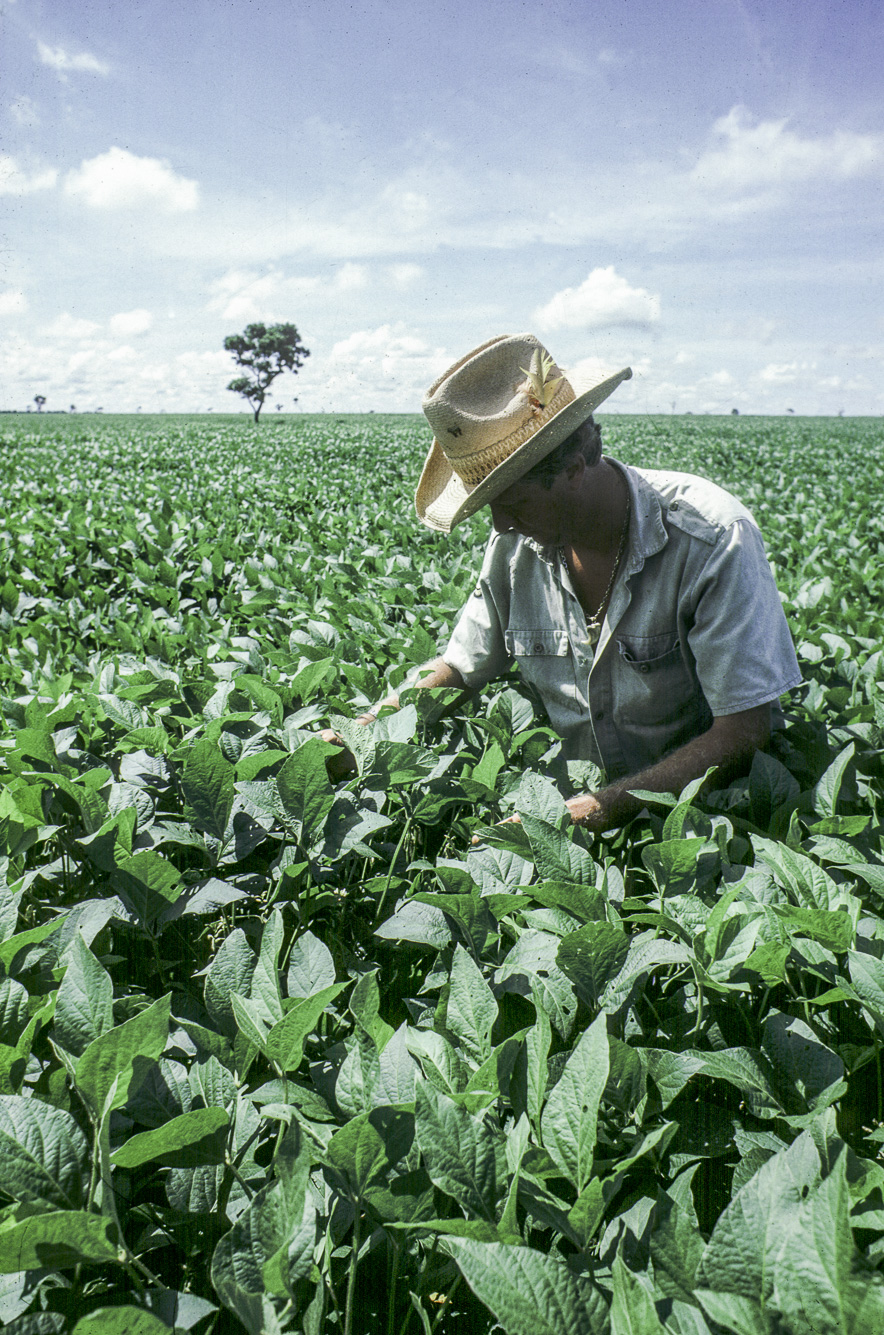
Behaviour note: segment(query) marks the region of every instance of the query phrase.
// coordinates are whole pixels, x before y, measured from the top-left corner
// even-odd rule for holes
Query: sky
[[[275,381],[265,412],[416,412],[431,381],[472,348],[501,333],[535,332],[579,391],[627,364],[635,373],[604,406],[606,412],[884,415],[884,5],[872,0],[388,0],[0,0],[0,409],[25,409],[41,393],[49,410],[216,412],[249,411],[225,386],[237,371],[222,341],[251,322],[294,322],[310,354],[299,373]]]

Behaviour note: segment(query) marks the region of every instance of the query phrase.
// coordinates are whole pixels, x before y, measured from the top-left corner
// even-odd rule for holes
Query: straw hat
[[[629,367],[578,396],[537,338],[530,334],[497,337],[478,347],[444,373],[429,389],[422,406],[435,437],[417,487],[415,502],[419,519],[428,527],[445,533],[493,499],[566,439],[622,381],[632,376]]]

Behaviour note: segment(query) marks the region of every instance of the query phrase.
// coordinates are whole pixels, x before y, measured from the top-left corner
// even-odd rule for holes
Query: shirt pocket
[[[684,660],[680,643],[674,633],[647,637],[618,638],[620,690],[616,692],[618,711],[627,723],[651,726],[680,720],[693,720],[699,709],[698,686],[690,669]]]
[[[517,662],[522,676],[539,690],[554,727],[557,723],[556,714],[562,708],[571,711],[583,711],[586,705],[580,700],[577,689],[574,660],[566,630],[543,628],[509,629],[505,630],[505,643],[508,654]]]

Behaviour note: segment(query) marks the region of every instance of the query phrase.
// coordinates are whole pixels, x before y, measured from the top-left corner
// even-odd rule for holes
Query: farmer
[[[792,641],[758,528],[749,512],[722,488],[690,474],[633,468],[603,455],[593,411],[632,371],[624,370],[578,396],[536,338],[528,334],[496,338],[474,350],[446,372],[430,389],[422,405],[435,436],[416,491],[416,513],[426,526],[445,533],[487,504],[494,525],[479,578],[441,655],[421,670],[418,686],[476,689],[516,665],[539,693],[567,758],[592,760],[605,774],[604,785],[567,802],[573,821],[597,832],[623,824],[642,808],[629,788],[675,793],[715,765],[720,784],[749,768],[754,753],[769,743],[773,705],[801,680]],[[377,715],[371,711],[359,720],[368,726]],[[381,704],[399,706],[394,694]]]

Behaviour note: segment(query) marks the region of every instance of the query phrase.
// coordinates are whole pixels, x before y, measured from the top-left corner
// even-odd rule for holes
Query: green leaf
[[[352,1118],[373,1108],[376,1102],[375,1096],[381,1082],[380,1060],[376,1044],[370,1034],[360,1027],[347,1041],[347,1054],[339,1069],[335,1085],[335,1098],[344,1115]]]
[[[552,1038],[552,1032],[550,1020],[540,998],[532,992],[535,1009],[535,1022],[527,1034],[525,1043],[527,1066],[527,1112],[535,1131],[539,1132],[541,1112],[545,1098],[548,1081],[548,1059]]]
[[[201,829],[223,842],[232,810],[235,796],[235,770],[214,742],[204,739],[193,746],[188,755],[181,781],[185,799]]]
[[[769,1159],[737,1194],[719,1217],[697,1271],[697,1281],[702,1288],[736,1295],[768,1307],[772,1302],[778,1260],[785,1249],[803,1246],[800,1230],[800,1207],[804,1197],[819,1183],[820,1171],[819,1157],[809,1133],[804,1133],[785,1151]]]
[[[172,1119],[160,1127],[131,1136],[112,1156],[114,1166],[131,1169],[151,1161],[170,1167],[192,1167],[223,1162],[228,1124],[228,1114],[222,1107],[212,1107],[192,1110]]]
[[[612,1268],[613,1292],[610,1314],[610,1335],[664,1335],[664,1328],[657,1315],[652,1296],[639,1277],[629,1270],[623,1260],[622,1248],[616,1257]]]
[[[386,1182],[396,1164],[407,1155],[414,1138],[414,1120],[412,1114],[388,1108],[365,1112],[353,1118],[330,1138],[326,1151],[327,1162],[343,1182],[347,1193],[355,1200],[361,1200],[371,1185]]]
[[[507,1335],[609,1335],[608,1306],[589,1278],[574,1271],[559,1257],[526,1247],[461,1239],[446,1238],[441,1245],[454,1259],[473,1292],[491,1312]]]
[[[87,1317],[80,1318],[73,1330],[73,1335],[169,1335],[169,1327],[155,1315],[145,1309],[128,1306],[94,1308]]]
[[[842,786],[847,768],[855,753],[855,743],[851,742],[841,752],[821,777],[812,792],[813,808],[820,817],[832,817],[836,816]]]
[[[276,908],[264,925],[258,959],[252,976],[249,998],[267,1024],[272,1026],[283,1018],[283,1010],[279,979],[278,961],[283,942],[284,930],[281,912]]]
[[[491,1223],[495,1222],[498,1191],[498,1160],[503,1155],[499,1134],[482,1119],[474,1116],[431,1085],[418,1085],[416,1093],[415,1134],[429,1175],[434,1184],[456,1199],[469,1217],[478,1217]]]
[[[0,1220],[0,1273],[7,1274],[23,1271],[69,1268],[82,1263],[102,1265],[125,1263],[126,1255],[119,1242],[117,1229],[111,1220],[85,1211],[52,1209],[49,1213],[30,1213],[33,1207],[19,1206]]]
[[[654,1269],[655,1284],[664,1296],[689,1302],[694,1289],[697,1271],[705,1250],[705,1245],[696,1220],[688,1210],[679,1205],[671,1195],[661,1190],[658,1195],[653,1218],[653,1228],[649,1243]]]
[[[304,1240],[305,1214],[315,1215],[313,1204],[305,1199],[309,1157],[303,1146],[296,1123],[286,1133],[283,1145],[283,1165],[277,1179],[261,1190],[216,1247],[212,1257],[211,1280],[222,1301],[239,1319],[252,1335],[270,1335],[281,1330],[272,1303],[272,1295],[286,1291],[292,1278],[291,1270],[299,1267]],[[313,1222],[311,1241],[316,1234]]]
[[[428,904],[414,898],[402,902],[391,916],[374,932],[379,939],[408,941],[439,950],[449,945],[452,939],[452,929],[443,911],[434,904]]]
[[[53,1018],[53,1030],[58,1041],[70,1054],[80,1057],[89,1043],[113,1027],[113,984],[108,974],[85,943],[78,931],[67,953],[68,963],[64,977],[58,991]]]
[[[529,813],[523,813],[521,819],[522,827],[528,839],[533,857],[539,876],[544,880],[577,883],[594,886],[596,881],[597,867],[588,853],[571,839],[566,831]]]
[[[851,1202],[846,1175],[847,1151],[842,1151],[829,1176],[801,1202],[797,1212],[795,1245],[783,1248],[778,1255],[774,1279],[774,1301],[793,1329],[828,1330],[845,1335],[862,1335],[884,1329],[884,1276],[866,1267],[853,1242],[849,1219]]]
[[[334,959],[328,947],[311,932],[307,931],[302,934],[294,944],[289,955],[287,978],[287,991],[290,998],[305,998],[333,985],[336,977]]]
[[[11,978],[5,978],[0,983],[0,1044],[15,1046],[28,1022],[28,991],[22,984]]]
[[[629,952],[629,938],[622,929],[606,922],[591,922],[562,938],[556,957],[558,964],[573,983],[578,996],[592,1009],[596,1009],[607,985],[615,979],[623,968]]]
[[[516,809],[520,816],[540,821],[558,831],[571,827],[571,817],[563,798],[554,785],[548,779],[528,769],[523,775],[516,796]]]
[[[35,1098],[7,1096],[0,1098],[0,1189],[14,1200],[24,1203],[43,1204],[62,1209],[77,1208],[83,1201],[83,1183],[88,1155],[87,1142],[72,1116]]]
[[[327,774],[325,762],[327,756],[338,749],[318,738],[311,738],[300,746],[283,765],[276,777],[277,790],[286,815],[300,826],[302,841],[312,846],[318,842],[335,800],[335,794]]]
[[[606,1015],[600,1014],[575,1046],[557,1083],[551,1092],[542,1115],[541,1124],[544,1146],[560,1170],[575,1186],[579,1195],[590,1178],[596,1144],[598,1111],[608,1077],[609,1061]]]
[[[76,1086],[96,1114],[101,1114],[115,1080],[119,1080],[112,1107],[119,1108],[125,1104],[134,1081],[139,1077],[137,1071],[151,1061],[156,1061],[164,1050],[168,1037],[171,997],[167,995],[140,1012],[130,1020],[110,1030],[91,1042],[77,1062],[75,1077]]]
[[[458,1037],[467,1051],[480,1062],[491,1054],[491,1031],[498,1014],[498,1008],[492,992],[477,965],[467,951],[458,943],[453,956],[446,1013],[446,1027]]]
[[[753,758],[749,778],[749,790],[750,810],[752,822],[763,830],[767,830],[774,812],[783,805],[795,803],[800,795],[800,785],[790,772],[770,754],[757,750]]]
[[[155,929],[170,907],[175,904],[181,893],[181,877],[176,868],[159,853],[153,850],[144,850],[121,860],[111,876],[111,885],[149,931]]]
[[[244,933],[239,927],[230,932],[218,950],[206,976],[205,989],[205,1004],[211,1018],[222,1032],[231,1039],[235,1037],[237,1030],[231,998],[234,994],[248,996],[256,963],[255,957]]]
[[[393,1029],[380,1015],[380,992],[378,984],[378,968],[361,975],[357,982],[350,997],[349,1010],[360,1029],[369,1037],[380,1053],[394,1033]]]
[[[751,840],[756,852],[770,868],[776,880],[793,898],[798,904],[808,908],[829,910],[837,908],[841,898],[839,888],[829,875],[810,858],[784,845],[752,834]]]
[[[496,973],[494,979],[496,987],[504,991],[514,991],[526,996],[531,995],[544,1010],[563,1039],[568,1040],[573,1026],[577,1009],[577,1002],[572,984],[556,962],[560,938],[550,933],[528,929],[521,935]]]
[[[272,1028],[266,1038],[266,1055],[284,1071],[295,1071],[301,1063],[305,1039],[313,1030],[324,1011],[348,984],[344,982],[333,985],[297,1002],[288,1010],[283,1019]]]

